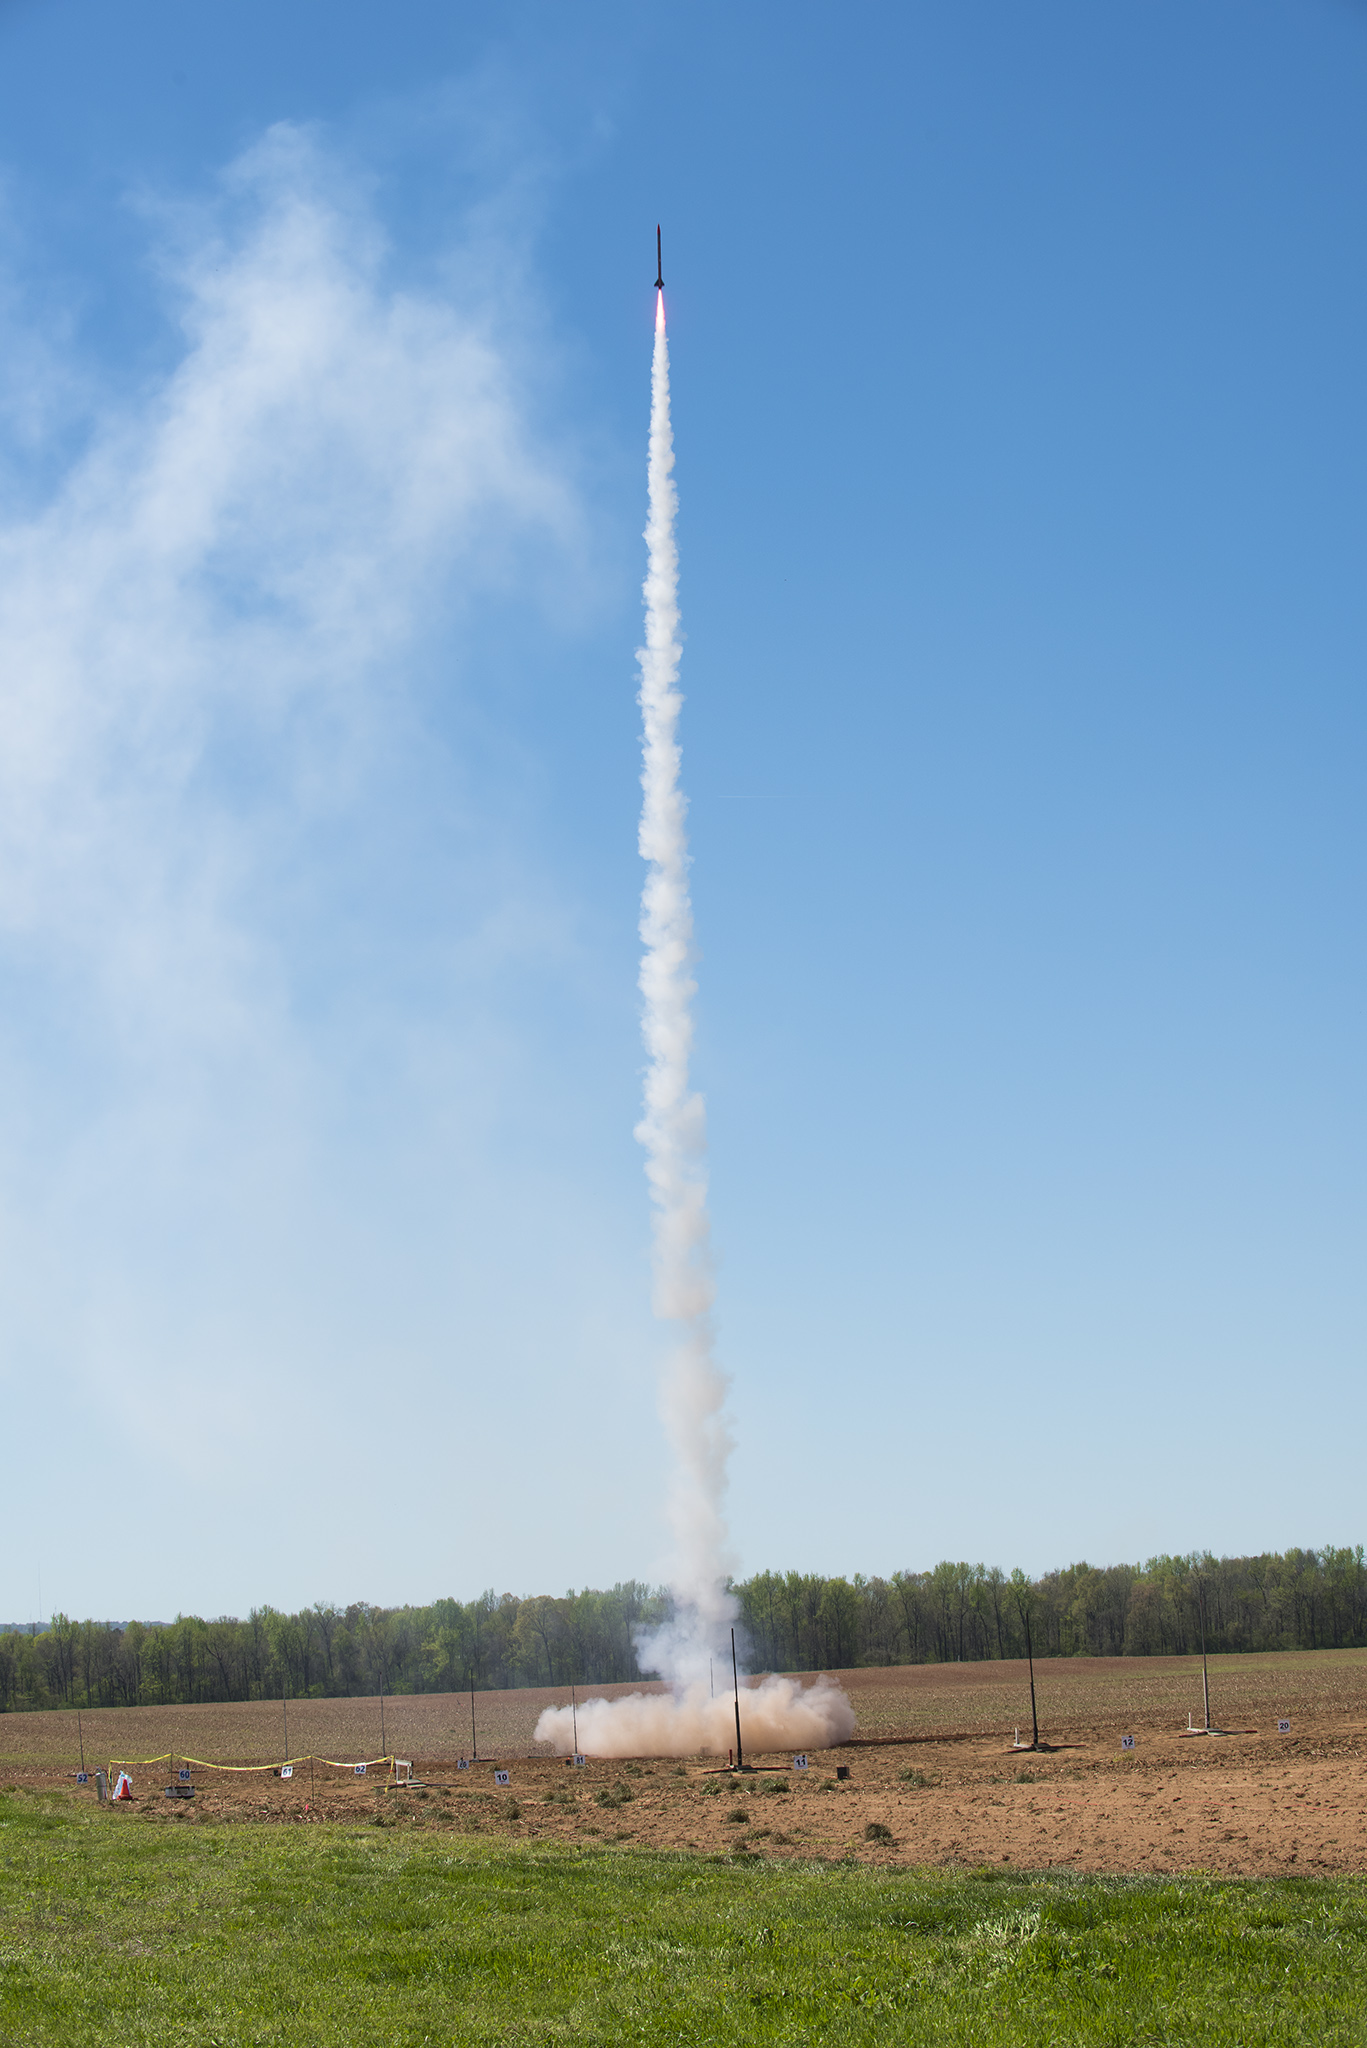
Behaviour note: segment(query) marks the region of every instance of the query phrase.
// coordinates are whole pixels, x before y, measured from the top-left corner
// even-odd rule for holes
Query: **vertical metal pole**
[[[1204,1584],[1198,1576],[1198,1603],[1203,1669],[1203,1692],[1206,1732],[1210,1732],[1209,1690],[1206,1646]]]
[[[739,1707],[738,1680],[734,1628],[731,1629],[731,1639],[733,1666],[733,1681],[736,1735],[736,1770],[743,1769],[743,1755]]]
[[[1032,1716],[1032,1749],[1038,1750],[1039,1745],[1035,1687],[1033,1673],[1032,1637],[1028,1613],[1024,1618],[1025,1624]]]
[[[475,1695],[473,1683],[473,1674],[471,1674],[470,1700],[471,1704],[472,1752],[472,1761],[478,1761],[477,1752],[477,1742],[475,1718]]]
[[[383,1684],[380,1691],[380,1711],[381,1745],[382,1756],[387,1756],[387,1751],[385,1737],[383,1694]]]
[[[289,1762],[287,1703],[285,1691],[282,1684],[282,1710],[284,1725],[284,1751],[283,1762]]]
[[[577,1730],[577,1706],[576,1689],[572,1684],[572,1706],[574,1753],[578,1755]]]
[[[81,1729],[81,1718],[80,1711],[78,1708],[78,1741],[80,1744],[80,1768],[83,1773],[85,1769],[83,1746],[83,1737]]]

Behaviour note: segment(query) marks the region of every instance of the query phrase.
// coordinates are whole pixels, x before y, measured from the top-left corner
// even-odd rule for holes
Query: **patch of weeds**
[[[735,1823],[745,1823],[750,1817],[747,1809],[740,1807],[736,1807],[729,1810],[725,1817],[728,1822]]]
[[[624,1764],[623,1769],[626,1775],[639,1778],[651,1774],[640,1765],[629,1762]]]
[[[503,1802],[501,1811],[504,1818],[513,1821],[520,1819],[522,1810],[517,1800],[510,1797]]]
[[[766,1795],[787,1794],[791,1792],[791,1786],[787,1778],[774,1778],[766,1781],[761,1788],[762,1793]]]
[[[991,1977],[999,1976],[1004,1968],[1035,1965],[1040,1959],[1045,1941],[1052,1944],[1045,1954],[1056,1959],[1056,1943],[1052,1929],[1046,1929],[1042,1909],[1037,1905],[982,1919],[961,1938],[962,1951],[988,1964]]]
[[[871,1842],[892,1842],[894,1838],[891,1829],[879,1822],[871,1821],[866,1826],[864,1830],[864,1840]]]
[[[1043,1781],[1040,1774],[1026,1770],[1021,1770],[1014,1774],[1013,1782],[1020,1784],[1035,1784]]]
[[[611,1787],[599,1787],[594,1794],[595,1802],[601,1807],[613,1809],[631,1802],[635,1798],[631,1788],[622,1781],[618,1781]]]
[[[686,1779],[688,1775],[686,1767],[682,1765],[678,1765],[673,1773],[674,1776]]]
[[[898,1773],[899,1782],[920,1788],[936,1786],[941,1783],[940,1773],[929,1773],[917,1767],[908,1767]]]
[[[705,1782],[702,1787],[702,1791],[705,1796],[719,1797],[721,1793],[721,1785],[718,1779],[713,1778]]]

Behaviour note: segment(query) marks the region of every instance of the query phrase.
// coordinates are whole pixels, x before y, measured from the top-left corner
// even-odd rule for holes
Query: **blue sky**
[[[735,1566],[888,1571],[950,1556],[1027,1565],[1358,1539],[1364,1399],[1362,817],[1367,295],[1367,8],[1344,4],[753,6],[165,5],[9,0],[0,23],[0,1367],[11,1434],[1,1614],[235,1612],[253,1603],[548,1589],[660,1573],[666,1550],[638,1105],[636,688],[654,224],[663,221],[679,463],[689,786],[723,1362],[733,1375]]]

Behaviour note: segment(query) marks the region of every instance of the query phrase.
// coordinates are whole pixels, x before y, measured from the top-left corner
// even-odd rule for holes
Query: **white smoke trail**
[[[678,736],[680,640],[675,522],[677,507],[663,293],[657,295],[649,450],[645,645],[638,653],[643,731],[643,801],[638,846],[649,866],[641,907],[643,1032],[649,1058],[643,1115],[635,1134],[645,1148],[653,1208],[655,1313],[680,1326],[680,1341],[667,1366],[661,1388],[661,1410],[675,1459],[668,1511],[675,1547],[671,1581],[675,1619],[642,1645],[642,1661],[670,1679],[699,1684],[706,1678],[708,1657],[720,1657],[736,1607],[725,1587],[726,1530],[722,1508],[731,1440],[721,1415],[727,1385],[714,1357],[703,1100],[690,1086],[694,947],[686,825]]]
[[[729,1628],[739,1610],[726,1585],[727,1532],[723,1511],[731,1439],[721,1413],[727,1384],[714,1355],[704,1102],[690,1087],[694,945],[684,796],[680,785],[678,560],[674,529],[677,505],[663,293],[657,295],[649,450],[645,646],[639,653],[644,760],[640,852],[650,865],[641,910],[643,1031],[649,1057],[644,1112],[635,1134],[645,1147],[653,1208],[655,1313],[680,1326],[680,1339],[661,1382],[661,1410],[676,1462],[668,1505],[674,1545],[672,1621],[638,1641],[640,1663],[672,1681],[672,1693],[590,1701],[577,1710],[581,1744],[598,1755],[719,1753],[735,1740],[734,1702],[710,1696],[709,1663],[722,1675],[730,1670]],[[771,1677],[741,1694],[742,1743],[757,1750],[829,1746],[852,1733],[855,1718],[847,1697],[827,1680],[805,1689],[794,1680]],[[542,1712],[534,1737],[567,1753],[573,1745],[573,1718],[569,1707]]]

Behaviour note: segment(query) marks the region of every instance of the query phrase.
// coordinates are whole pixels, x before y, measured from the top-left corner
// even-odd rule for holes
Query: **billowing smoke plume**
[[[735,1742],[734,1707],[729,1697],[710,1698],[709,1664],[730,1675],[730,1628],[738,1608],[726,1585],[727,1533],[722,1508],[731,1440],[722,1416],[726,1382],[714,1356],[703,1101],[690,1087],[694,947],[686,825],[678,736],[680,643],[668,349],[662,292],[657,297],[649,452],[645,645],[639,654],[644,757],[640,852],[649,865],[641,910],[643,1029],[648,1056],[644,1113],[635,1133],[646,1149],[654,1232],[654,1308],[680,1334],[661,1383],[661,1408],[675,1461],[668,1508],[674,1541],[672,1619],[637,1644],[642,1666],[672,1681],[672,1693],[590,1701],[579,1709],[580,1743],[599,1755],[718,1753]],[[804,1689],[792,1680],[771,1677],[742,1696],[742,1742],[759,1750],[824,1746],[850,1734],[855,1720],[845,1696],[828,1683]],[[547,1709],[537,1722],[536,1739],[568,1752],[573,1741],[570,1709]]]
[[[580,1704],[577,1711],[578,1743],[584,1753],[601,1756],[722,1754],[735,1746],[735,1709],[730,1690],[713,1700],[704,1687],[691,1686],[660,1694],[632,1694],[610,1702],[599,1697]],[[755,1685],[743,1685],[739,1697],[743,1748],[748,1753],[822,1749],[846,1740],[855,1727],[855,1714],[846,1693],[824,1676],[805,1688],[795,1679],[771,1675]],[[535,1738],[567,1754],[574,1748],[575,1722],[570,1706],[543,1711],[538,1721]]]

